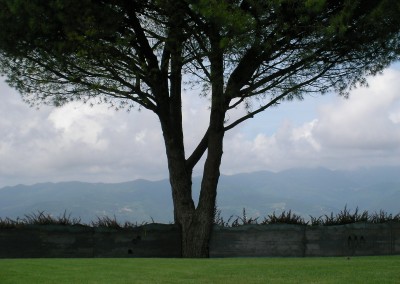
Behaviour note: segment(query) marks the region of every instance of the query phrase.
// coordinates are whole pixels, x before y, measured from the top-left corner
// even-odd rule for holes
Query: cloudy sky
[[[167,177],[166,159],[159,124],[154,114],[147,111],[116,112],[106,106],[96,106],[92,108],[83,104],[75,103],[60,108],[42,107],[38,110],[28,107],[21,99],[17,92],[7,86],[0,77],[0,186],[74,180],[96,182],[120,182],[141,178],[155,180]],[[346,169],[390,165],[400,165],[400,65],[396,64],[379,76],[369,79],[369,88],[355,89],[347,100],[334,94],[308,97],[303,102],[286,102],[231,130],[226,135],[223,161],[221,172],[227,174],[264,170],[276,171],[297,167],[324,167],[332,169]],[[193,149],[200,138],[208,122],[207,101],[189,92],[184,99],[185,139],[188,152]],[[241,113],[230,114],[232,119]],[[197,167],[196,174],[200,173],[202,167]]]

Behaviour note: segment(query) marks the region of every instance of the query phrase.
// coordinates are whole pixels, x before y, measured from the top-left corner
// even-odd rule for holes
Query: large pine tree
[[[0,0],[0,72],[8,77],[8,83],[20,92],[24,100],[32,105],[44,103],[59,106],[76,100],[110,104],[118,108],[131,108],[137,105],[153,112],[159,119],[164,139],[173,198],[175,222],[182,228],[182,257],[207,257],[223,149],[223,140],[225,132],[260,112],[285,100],[299,98],[308,93],[323,93],[333,90],[345,96],[352,86],[365,83],[366,76],[374,75],[399,58],[400,4],[398,0],[138,0],[82,0],[78,1]],[[193,152],[185,154],[184,135],[182,125],[182,85],[187,83],[194,87],[201,86],[203,95],[210,98],[209,126]],[[205,159],[200,196],[196,207],[192,197],[192,170],[204,155]],[[247,107],[247,114],[235,121],[226,121],[228,111],[241,106]]]

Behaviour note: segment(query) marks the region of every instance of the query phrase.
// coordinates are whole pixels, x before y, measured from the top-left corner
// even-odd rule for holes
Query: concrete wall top
[[[152,223],[134,227],[123,228],[103,227],[92,227],[84,225],[22,225],[14,227],[6,228],[0,228],[0,231],[7,232],[5,231],[25,230],[32,231],[55,232],[108,232],[115,232],[128,231],[135,232],[144,230],[149,231],[167,231],[176,230],[179,228],[173,224],[166,224]]]
[[[270,231],[283,230],[287,230],[302,231],[309,227],[309,226],[305,225],[287,224],[269,224],[265,225],[259,224],[244,224],[246,225],[242,225],[234,227],[225,227],[219,226],[217,225],[213,227],[213,231],[216,232],[223,231],[230,232],[251,231]]]

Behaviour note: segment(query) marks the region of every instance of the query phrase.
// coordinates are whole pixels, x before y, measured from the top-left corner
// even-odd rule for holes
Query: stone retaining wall
[[[79,258],[102,257],[180,257],[180,239],[177,227],[172,225],[151,224],[145,226],[129,229],[119,230],[107,228],[95,228],[80,226],[27,226],[22,228],[8,229],[0,229],[0,258],[21,258],[52,257],[68,258],[69,257]]]
[[[210,245],[210,257],[278,257],[333,256],[389,255],[400,254],[400,223],[390,224],[355,224],[336,226],[316,227],[296,225],[247,225],[230,228],[214,227]],[[180,239],[178,228],[174,225],[150,224],[130,229],[119,230],[107,228],[94,228],[82,226],[26,226],[19,228],[0,229],[0,258],[15,258],[58,257],[63,258],[74,257],[78,258],[89,257],[180,257]]]
[[[338,256],[385,255],[400,254],[400,223],[393,224],[354,224],[335,226],[328,226],[318,227],[294,225],[249,225],[231,228],[215,228],[210,246],[210,252],[212,257],[226,257],[249,256],[257,257],[268,256],[298,257],[311,256]]]

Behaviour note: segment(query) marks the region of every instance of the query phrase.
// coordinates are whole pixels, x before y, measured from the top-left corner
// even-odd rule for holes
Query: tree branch
[[[324,75],[330,68],[331,67],[327,67],[315,76],[307,80],[288,89],[278,96],[274,98],[267,104],[261,107],[254,111],[250,112],[246,115],[236,120],[236,121],[225,127],[224,126],[224,131],[227,131],[231,129],[248,119],[252,118],[257,114],[276,104],[290,94],[304,86],[305,86],[313,82]]]
[[[191,170],[193,170],[194,166],[196,165],[203,155],[207,149],[208,147],[208,136],[209,130],[208,128],[203,137],[196,148],[191,155],[186,161],[186,166]]]

